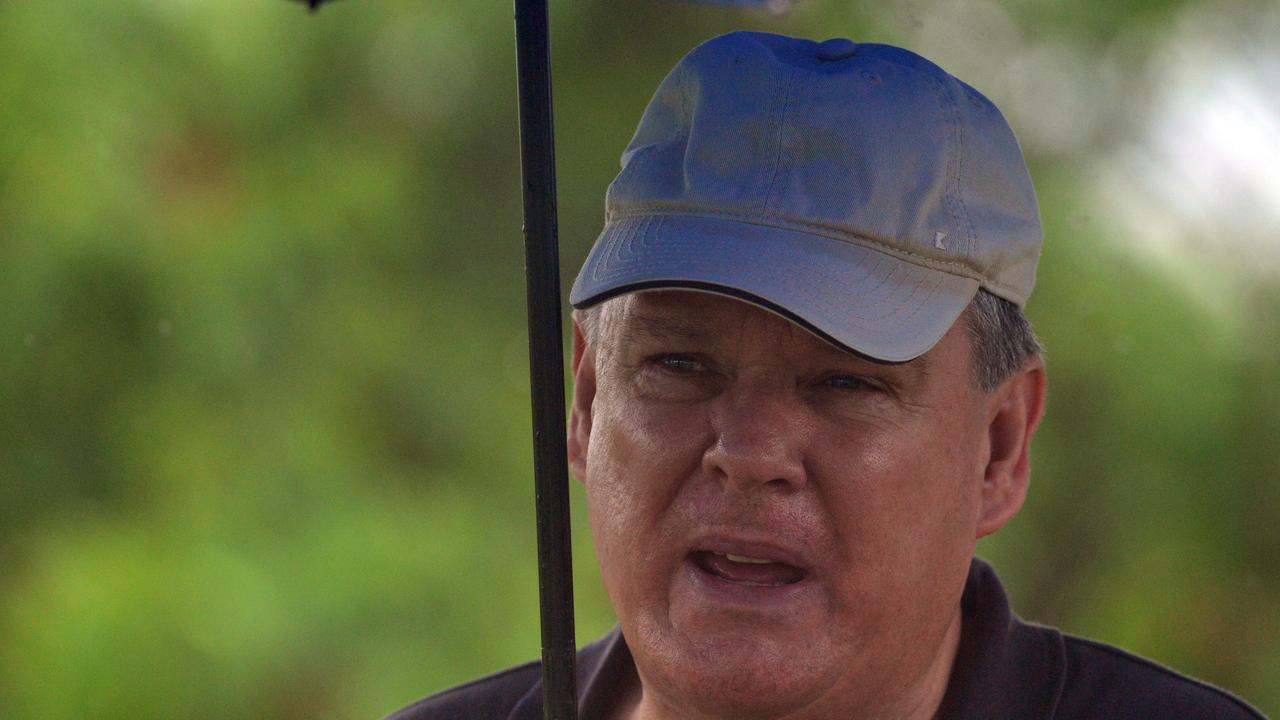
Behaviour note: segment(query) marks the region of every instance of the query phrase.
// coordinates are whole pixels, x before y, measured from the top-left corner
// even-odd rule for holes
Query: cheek
[[[689,471],[699,465],[706,443],[708,425],[705,413],[695,406],[651,403],[638,399],[615,382],[599,389],[593,408],[593,423],[587,458],[588,490],[594,485],[598,491],[639,498],[663,494],[676,488]]]
[[[664,559],[655,556],[670,544],[662,541],[667,536],[672,504],[687,480],[699,468],[702,454],[698,414],[685,408],[682,412],[656,410],[613,392],[600,392],[594,405],[592,432],[588,450],[585,482],[591,527],[606,584],[613,585],[609,576],[636,577],[643,571],[664,572]]]
[[[963,478],[969,474],[957,438],[929,435],[929,428],[917,425],[902,432],[867,432],[843,444],[842,452],[829,454],[822,491],[828,524],[834,529],[837,573],[831,587],[833,607],[841,608],[833,625],[852,647],[900,647],[905,640],[925,646],[940,633],[939,618],[948,618],[972,555],[976,520]]]
[[[964,429],[948,423],[921,422],[905,427],[860,429],[858,433],[825,444],[839,449],[827,456],[823,475],[834,479],[821,487],[832,515],[830,521],[840,534],[840,546],[851,562],[885,566],[886,572],[932,564],[932,560],[968,552],[968,542],[975,533],[981,476],[976,461],[977,449]]]

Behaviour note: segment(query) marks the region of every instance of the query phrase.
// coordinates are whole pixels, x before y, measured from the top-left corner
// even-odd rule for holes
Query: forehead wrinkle
[[[623,343],[629,343],[640,339],[657,340],[681,339],[686,340],[700,340],[707,337],[707,330],[699,323],[660,314],[650,314],[630,308],[620,320],[619,336]]]

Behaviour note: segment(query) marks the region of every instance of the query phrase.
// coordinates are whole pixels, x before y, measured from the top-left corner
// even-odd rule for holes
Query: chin
[[[653,638],[666,645],[667,651],[649,652],[651,648],[632,649],[647,685],[652,681],[674,705],[685,706],[707,715],[742,719],[782,715],[812,704],[830,684],[831,680],[823,676],[823,657],[828,656],[820,641],[816,644],[794,634],[781,637],[739,630],[735,632],[715,631],[689,632],[674,631],[670,636]],[[638,655],[648,655],[643,663]]]

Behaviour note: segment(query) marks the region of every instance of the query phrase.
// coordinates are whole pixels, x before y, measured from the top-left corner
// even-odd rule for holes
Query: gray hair
[[[1023,367],[1026,362],[1043,354],[1043,348],[1030,323],[1017,305],[985,290],[979,290],[961,316],[969,335],[972,352],[972,379],[975,386],[985,392],[992,391]],[[604,302],[583,310],[574,310],[573,316],[581,328],[587,344],[595,347]]]
[[[980,290],[961,316],[969,333],[971,348],[973,382],[982,391],[991,392],[1022,368],[1029,360],[1042,356],[1045,350],[1020,307],[985,290]]]

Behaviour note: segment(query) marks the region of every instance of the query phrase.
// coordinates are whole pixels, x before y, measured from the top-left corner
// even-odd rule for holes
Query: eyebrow
[[[707,338],[707,332],[705,327],[697,323],[685,321],[670,317],[633,312],[627,315],[625,321],[620,324],[620,338],[624,345],[641,339],[654,340],[662,340],[674,338],[693,341]]]

